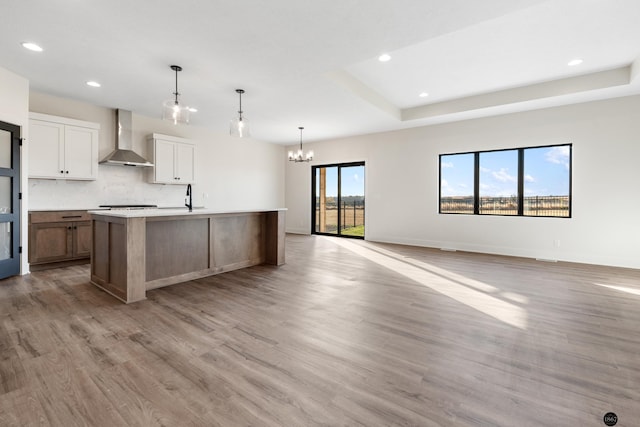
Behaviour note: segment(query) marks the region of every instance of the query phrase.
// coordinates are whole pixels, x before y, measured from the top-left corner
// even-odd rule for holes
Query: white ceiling
[[[383,0],[237,0],[233,1],[173,0],[21,0],[4,3],[0,31],[0,66],[28,78],[33,90],[159,118],[163,101],[171,97],[175,85],[171,63],[183,66],[178,85],[184,102],[199,109],[192,117],[192,124],[228,133],[228,123],[237,110],[236,88],[246,89],[242,105],[256,139],[285,144],[295,143],[299,136],[297,126],[305,126],[304,141],[334,138],[640,93],[638,66],[630,66],[640,58],[640,0]],[[41,54],[28,51],[19,45],[24,41],[36,42],[45,49]],[[390,53],[392,60],[381,64],[376,58],[382,53]],[[583,64],[568,68],[568,60],[582,58]],[[101,89],[84,85],[87,80],[100,81]],[[429,97],[419,98],[419,93],[428,91]]]

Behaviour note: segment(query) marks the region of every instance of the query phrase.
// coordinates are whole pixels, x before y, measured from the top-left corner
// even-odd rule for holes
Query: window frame
[[[445,153],[438,155],[438,214],[447,215],[471,215],[494,216],[520,217],[537,218],[572,218],[573,213],[572,208],[573,196],[572,192],[573,170],[573,143],[564,143],[560,144],[553,144],[538,146],[531,146],[499,149]],[[525,213],[524,208],[525,166],[524,162],[525,158],[525,151],[529,149],[554,148],[553,147],[569,147],[568,194],[568,211],[566,216],[552,215],[530,215]],[[517,214],[480,213],[480,153],[503,152],[505,151],[516,151],[518,160],[517,171]],[[474,179],[473,192],[473,213],[463,212],[442,212],[442,156],[468,155],[470,154],[474,156],[474,166],[473,175]]]

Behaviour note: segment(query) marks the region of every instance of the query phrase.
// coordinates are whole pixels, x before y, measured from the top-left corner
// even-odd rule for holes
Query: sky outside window
[[[473,153],[464,154],[442,155],[440,159],[441,175],[441,197],[446,197],[465,196],[472,197],[474,192],[474,157]]]
[[[549,147],[531,148],[524,149],[524,197],[536,196],[568,196],[570,189],[570,145]],[[480,197],[509,197],[517,194],[517,179],[518,169],[517,150],[480,152]],[[458,196],[473,196],[473,185],[474,157],[473,153],[441,156],[441,196],[445,197]]]
[[[364,196],[364,166],[351,166],[347,167],[343,167],[341,173],[341,179],[342,189],[341,194],[343,197],[348,196]]]
[[[508,197],[518,195],[518,154],[517,150],[508,150],[506,151],[484,152],[480,153],[480,182],[479,186],[480,192],[480,197]]]
[[[524,197],[539,196],[568,196],[570,191],[570,147],[567,145],[564,146],[531,148],[524,150]]]
[[[341,168],[341,179],[342,189],[341,193],[342,197],[351,196],[364,196],[364,178],[365,166],[350,166]],[[326,167],[326,197],[337,197],[338,181],[338,167]],[[317,169],[318,173],[319,175],[319,169]]]

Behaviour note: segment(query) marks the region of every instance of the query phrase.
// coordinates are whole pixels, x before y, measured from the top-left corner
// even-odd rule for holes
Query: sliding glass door
[[[365,162],[350,163],[318,166],[312,166],[312,233],[349,237],[364,238],[365,226],[364,222],[365,202],[364,182],[365,172]]]

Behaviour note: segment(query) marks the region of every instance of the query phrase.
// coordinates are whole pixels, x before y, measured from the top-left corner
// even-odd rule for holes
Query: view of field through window
[[[571,144],[557,146],[537,147],[493,151],[440,155],[440,213],[540,216],[570,217],[571,171]],[[476,175],[478,180],[476,201]]]
[[[348,236],[364,237],[364,212],[365,206],[364,183],[364,163],[354,165],[342,165],[319,167],[314,167],[314,204],[315,208],[314,217],[314,232],[319,233],[324,233]]]

